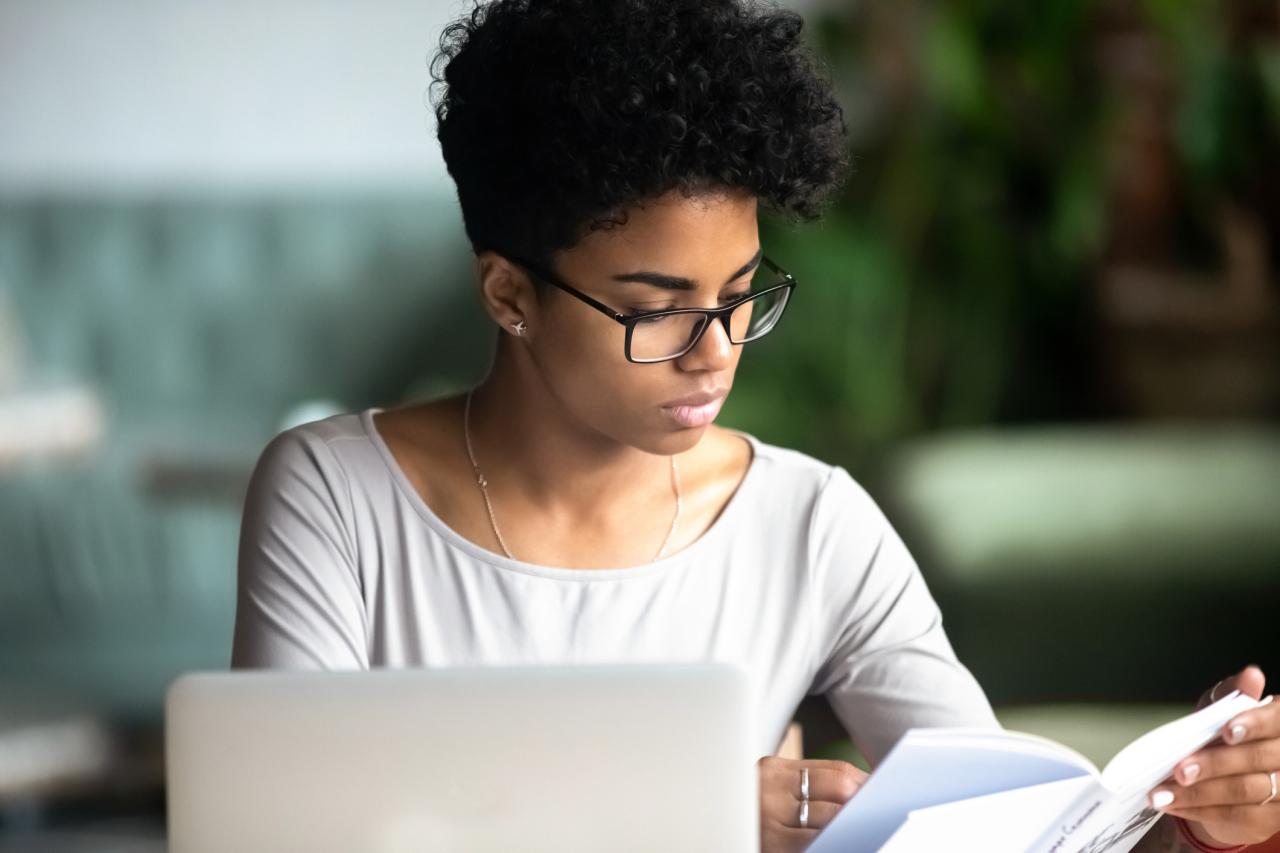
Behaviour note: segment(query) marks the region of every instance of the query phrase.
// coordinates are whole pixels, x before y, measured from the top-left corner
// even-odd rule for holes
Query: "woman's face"
[[[526,346],[543,382],[572,418],[605,437],[650,453],[675,454],[696,445],[731,388],[742,346],[731,345],[722,324],[712,323],[694,348],[679,358],[652,364],[632,363],[624,355],[625,327],[569,294],[548,286],[539,295]],[[631,209],[626,225],[593,233],[577,246],[554,256],[554,273],[567,284],[623,314],[674,308],[719,307],[749,291],[760,255],[755,195],[683,197],[674,191],[645,206]],[[687,280],[681,289],[625,278],[640,272]]]

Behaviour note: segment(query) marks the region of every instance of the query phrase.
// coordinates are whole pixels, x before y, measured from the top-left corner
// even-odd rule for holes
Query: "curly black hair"
[[[456,185],[466,231],[474,251],[510,252],[548,266],[554,252],[572,247],[591,231],[625,223],[627,208],[676,189],[686,197],[726,191],[747,191],[791,221],[815,220],[851,168],[843,114],[831,88],[799,37],[804,21],[798,14],[755,0],[495,0],[482,4],[446,26],[430,65],[433,84],[446,86],[443,98],[432,97],[443,158]]]

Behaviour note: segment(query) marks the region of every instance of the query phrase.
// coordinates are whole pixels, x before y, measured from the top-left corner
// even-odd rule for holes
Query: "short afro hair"
[[[496,0],[477,2],[473,9],[445,27],[431,65],[432,83],[445,85],[443,98],[432,98],[444,161],[456,185],[466,232],[474,251],[508,252],[549,267],[553,253],[574,246],[591,231],[626,223],[626,208],[678,189],[684,196],[749,191],[764,205],[795,221],[814,220],[846,176],[851,164],[843,114],[830,85],[799,37],[804,21],[798,14],[755,0]]]

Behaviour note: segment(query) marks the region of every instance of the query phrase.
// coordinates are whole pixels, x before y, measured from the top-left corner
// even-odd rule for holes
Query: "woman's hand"
[[[827,826],[841,806],[854,796],[869,775],[850,763],[833,760],[793,760],[770,755],[758,760],[761,831],[761,853],[799,853],[811,843],[821,829]],[[804,767],[808,769],[809,785],[808,827],[800,827],[801,789]]]
[[[1210,846],[1223,846],[1260,843],[1280,831],[1280,795],[1263,804],[1275,789],[1273,780],[1280,779],[1280,704],[1268,700],[1269,704],[1239,714],[1223,727],[1223,743],[1206,746],[1178,764],[1173,773],[1174,784],[1165,783],[1151,791],[1152,805],[1167,814],[1186,819],[1190,832]],[[1210,704],[1211,697],[1219,699],[1236,689],[1256,699],[1261,697],[1266,678],[1257,666],[1248,666],[1238,674],[1226,678],[1202,695],[1197,710]],[[1173,794],[1171,803],[1161,806],[1158,796],[1165,792]],[[1244,727],[1238,734],[1236,726]]]

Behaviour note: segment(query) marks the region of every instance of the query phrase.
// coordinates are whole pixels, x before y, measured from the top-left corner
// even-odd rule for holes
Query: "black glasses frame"
[[[779,283],[757,292],[747,294],[722,307],[714,309],[686,308],[626,314],[618,311],[569,285],[539,266],[507,253],[500,254],[524,268],[536,278],[573,296],[625,327],[625,357],[632,363],[658,363],[679,358],[694,349],[714,320],[720,321],[731,344],[739,345],[762,338],[775,328],[790,299],[791,293],[796,285],[795,278],[763,254],[760,262],[785,279]],[[700,314],[704,320],[684,350],[672,355],[653,359],[637,359],[632,356],[631,345],[635,327],[641,322],[662,317],[683,314]],[[773,323],[763,331],[739,341],[734,340],[730,325],[730,314],[742,304],[782,289],[786,290],[782,307]]]

